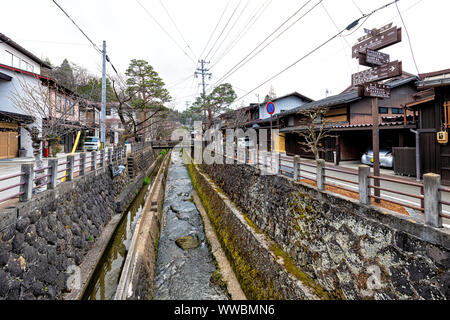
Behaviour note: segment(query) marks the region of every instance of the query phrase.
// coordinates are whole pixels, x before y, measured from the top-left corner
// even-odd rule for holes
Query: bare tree
[[[329,131],[326,127],[326,121],[324,120],[324,116],[328,109],[323,107],[316,107],[309,109],[300,111],[299,114],[303,116],[302,124],[304,125],[306,130],[297,133],[306,140],[299,143],[304,151],[313,153],[314,157],[316,161],[320,159],[319,152],[326,151],[322,143],[323,139],[334,136],[329,134]]]
[[[55,93],[59,88],[55,82],[51,81],[31,83],[23,78],[18,78],[19,87],[15,87],[9,98],[13,105],[24,114],[33,117],[34,122],[24,125],[23,128],[29,132],[32,140],[33,154],[35,158],[37,167],[42,169],[41,146],[42,141],[49,141],[51,146],[55,147],[61,137],[81,129],[69,123],[76,116],[75,111],[75,105],[79,104],[79,98],[73,94],[70,98],[70,103],[62,105],[61,100],[57,99]]]
[[[145,117],[142,117],[143,113],[143,110],[133,107],[132,102],[134,95],[128,93],[125,86],[121,86],[114,81],[113,82],[113,88],[117,101],[114,105],[124,130],[120,138],[119,144],[123,145],[128,139],[133,138],[137,141],[141,137],[142,132],[150,128],[156,128],[158,124],[166,120],[166,116],[167,108],[161,106],[146,110],[147,111]]]

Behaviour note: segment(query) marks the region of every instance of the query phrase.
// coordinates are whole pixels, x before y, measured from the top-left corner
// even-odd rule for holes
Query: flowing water
[[[113,300],[118,284],[132,238],[136,224],[142,212],[146,199],[159,166],[154,169],[150,180],[150,184],[143,187],[120,222],[98,265],[93,277],[84,295],[83,299],[92,300]]]
[[[186,167],[179,152],[175,149],[172,155],[172,161],[167,178],[162,227],[159,245],[159,253],[156,266],[154,300],[209,300],[230,299],[225,290],[209,281],[217,269],[214,258],[206,239],[202,220],[200,214],[192,201],[192,193],[193,187]],[[196,249],[182,250],[176,243],[177,239],[191,235],[201,243]]]

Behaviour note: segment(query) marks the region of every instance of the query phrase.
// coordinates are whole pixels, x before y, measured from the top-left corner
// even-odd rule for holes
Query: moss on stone
[[[193,164],[188,164],[187,167],[193,185],[196,190],[208,216],[213,226],[220,243],[237,277],[242,289],[248,298],[255,300],[280,299],[286,298],[282,294],[273,289],[273,285],[257,270],[248,264],[245,259],[241,257],[236,240],[231,237],[222,224],[221,215],[216,213],[221,211],[213,208],[212,201],[214,201],[214,195],[208,195],[201,185],[198,180],[198,174]]]
[[[319,285],[309,276],[296,267],[291,258],[280,248],[276,244],[272,244],[270,247],[271,251],[275,254],[276,257],[283,259],[286,270],[293,275],[305,285],[312,289],[317,296],[322,299],[328,300],[334,298]]]
[[[247,223],[249,225],[253,228],[256,233],[260,234],[264,234],[264,232],[259,228],[249,219],[247,215],[243,214],[244,219]]]

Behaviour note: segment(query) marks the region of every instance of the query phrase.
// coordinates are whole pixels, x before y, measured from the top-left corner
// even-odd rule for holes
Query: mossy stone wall
[[[277,298],[285,296],[277,291],[260,293],[268,284],[260,276],[266,266],[258,265],[254,260],[258,255],[258,248],[246,239],[242,227],[228,221],[226,211],[216,199],[213,193],[224,192],[246,216],[248,223],[275,243],[274,252],[285,257],[286,267],[298,277],[305,276],[305,281],[321,298],[342,299],[448,299],[450,295],[450,234],[448,229],[435,229],[410,221],[408,217],[382,211],[374,207],[361,205],[355,201],[330,194],[281,176],[259,176],[253,167],[241,165],[199,165],[200,169],[214,181],[221,190],[209,190],[203,181],[193,181],[203,197],[206,206],[210,205],[209,211],[232,260],[237,261],[237,265],[249,269],[238,273],[245,289],[255,293],[251,297]]]

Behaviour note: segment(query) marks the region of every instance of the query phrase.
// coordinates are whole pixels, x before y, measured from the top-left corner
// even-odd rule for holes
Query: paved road
[[[21,169],[21,165],[27,161],[23,160],[16,161],[0,161],[0,178],[20,173]],[[17,199],[4,202],[1,202],[1,200],[14,195],[20,192],[19,186],[14,188],[0,192],[0,208],[9,206],[17,201]],[[0,189],[20,183],[20,177],[16,177],[8,180],[0,181]],[[62,163],[66,162],[67,155],[61,153],[58,157],[58,163]],[[45,159],[43,159],[43,167],[47,167],[48,161]],[[57,173],[59,178],[64,176],[64,172]],[[59,166],[58,171],[64,170],[64,166]],[[75,154],[75,161],[79,159],[79,154]],[[39,173],[40,176],[47,175],[43,173]],[[62,183],[58,179],[57,184]],[[76,166],[79,163],[75,163]]]
[[[387,200],[391,200],[413,206],[421,207],[420,200],[415,198],[399,194],[399,192],[414,195],[420,195],[420,188],[413,186],[386,181],[381,181],[380,186],[386,189],[397,190],[398,192],[393,192],[381,191],[381,197]],[[344,173],[326,170],[326,176],[335,177],[352,181],[358,182],[357,171],[358,163],[347,163],[339,167],[339,169],[347,169],[350,173]],[[358,185],[329,178],[328,179],[327,183],[333,184],[337,186],[342,186],[348,189],[358,191]],[[381,169],[381,175],[390,178],[402,179],[411,182],[416,182],[415,178],[396,176],[391,169]],[[289,176],[293,175],[292,163],[281,160],[281,169],[287,171],[282,173]],[[302,165],[300,170],[303,171],[302,176],[315,180],[316,176],[305,171],[315,172],[315,168]],[[424,217],[421,212],[405,207],[411,217],[423,223]],[[450,193],[442,192],[442,200],[450,202]],[[450,214],[450,206],[443,206],[443,212],[446,214]],[[445,227],[450,228],[450,219],[444,219]],[[327,167],[336,168],[332,165],[327,164]],[[304,161],[304,162],[312,164],[312,161]]]

